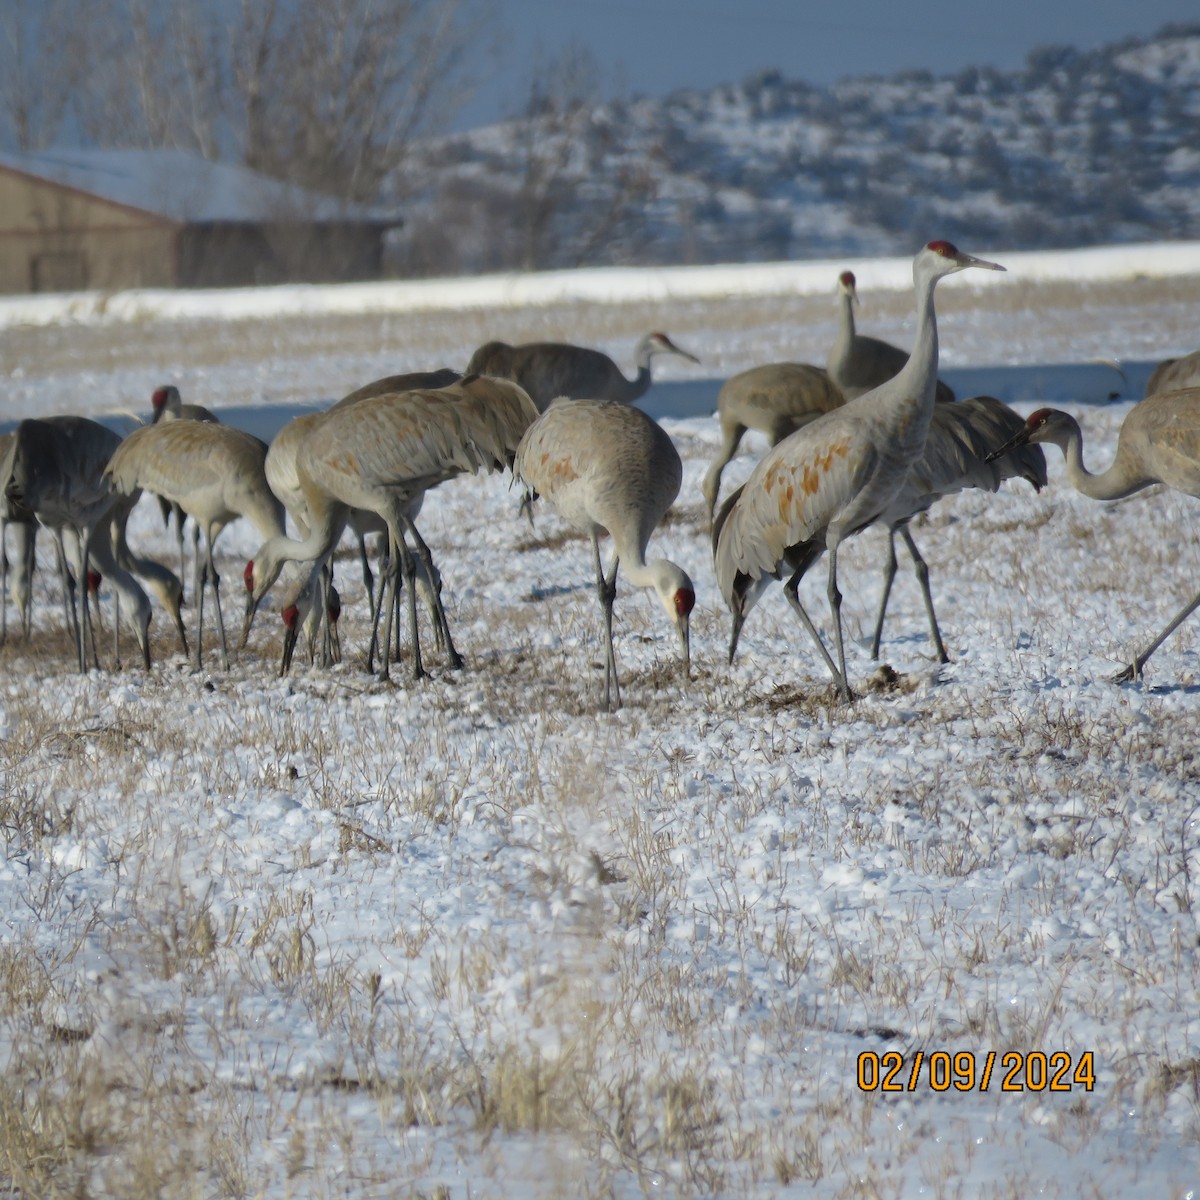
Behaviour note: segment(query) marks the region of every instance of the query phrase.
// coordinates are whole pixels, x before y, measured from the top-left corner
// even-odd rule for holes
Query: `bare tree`
[[[375,200],[380,182],[396,170],[412,137],[448,121],[466,96],[465,59],[485,21],[489,0],[212,0],[91,0],[85,5],[57,0],[5,0],[8,65],[0,89],[22,141],[43,144],[53,139],[70,96],[78,128],[86,140],[105,146],[174,147],[230,159],[309,188],[357,200]],[[81,61],[68,64],[61,40],[45,37],[45,31],[59,27],[76,29]],[[44,79],[62,81],[60,92],[34,89]],[[8,16],[13,5],[38,20]],[[31,31],[41,40],[30,46]]]
[[[12,147],[24,151],[39,150],[53,143],[61,131],[80,72],[85,41],[80,38],[76,7],[72,0],[6,0],[0,7],[0,126]],[[53,64],[53,70],[46,70],[47,63]]]

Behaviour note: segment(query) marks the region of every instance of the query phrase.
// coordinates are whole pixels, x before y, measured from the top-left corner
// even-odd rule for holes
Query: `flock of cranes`
[[[64,602],[81,671],[98,662],[87,591],[97,572],[108,582],[122,620],[132,629],[144,666],[150,666],[148,587],[172,617],[184,654],[201,666],[205,594],[211,592],[224,667],[229,655],[214,548],[224,526],[241,517],[254,525],[263,541],[246,567],[242,646],[264,596],[281,583],[285,671],[302,630],[334,656],[341,597],[332,580],[332,554],[348,525],[357,535],[372,623],[366,665],[388,678],[404,598],[413,677],[425,674],[416,604],[422,595],[438,648],[452,669],[462,668],[443,604],[441,575],[416,524],[427,492],[463,473],[510,470],[530,501],[541,496],[591,541],[606,647],[604,707],[621,703],[612,625],[618,567],[633,585],[654,590],[677,633],[683,674],[689,673],[695,585],[681,565],[647,555],[651,537],[680,493],[683,466],[668,434],[632,402],[649,388],[654,354],[696,358],[658,331],[640,341],[632,382],[600,351],[558,343],[480,346],[463,375],[447,369],[386,377],[352,392],[326,411],[298,416],[267,445],[162,386],[152,396],[153,420],[125,438],[83,417],[30,418],[0,440],[0,533],[12,534],[1,585],[7,637],[7,600],[13,598],[27,635],[35,529],[48,527],[58,547]],[[764,364],[729,379],[718,396],[721,447],[702,483],[718,589],[733,618],[728,657],[733,661],[744,621],[772,581],[778,581],[845,701],[853,699],[841,617],[838,552],[847,537],[881,524],[890,537],[871,655],[877,658],[900,536],[914,561],[938,660],[949,661],[935,615],[928,573],[908,523],[942,497],[970,487],[994,491],[1008,478],[1046,485],[1045,441],[1061,446],[1072,486],[1095,499],[1116,499],[1155,482],[1200,497],[1200,353],[1162,366],[1123,425],[1114,463],[1099,476],[1085,470],[1079,424],[1066,414],[1044,408],[1025,420],[992,396],[957,399],[939,379],[935,286],[942,277],[968,269],[1005,270],[934,240],[913,259],[917,330],[911,354],[856,331],[856,279],[847,271],[838,280],[842,320],[825,367],[795,362]],[[129,549],[125,523],[143,491],[155,495],[176,520],[181,575]],[[762,432],[772,444],[743,484],[718,506],[721,476],[747,429]],[[825,554],[832,651],[800,600],[798,584]],[[182,619],[183,524],[194,522],[192,591],[197,621],[191,648]],[[1199,593],[1118,678],[1135,677],[1158,646],[1200,603]],[[376,590],[365,538],[380,535],[384,577]],[[599,546],[605,533],[613,545],[607,570]]]

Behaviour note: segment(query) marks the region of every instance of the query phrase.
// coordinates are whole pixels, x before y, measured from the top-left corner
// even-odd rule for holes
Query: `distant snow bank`
[[[627,303],[714,298],[728,296],[817,294],[831,291],[838,272],[851,268],[865,288],[901,290],[911,285],[911,258],[863,259],[845,258],[796,262],[655,268],[598,268],[567,271],[332,285],[292,285],[256,288],[197,290],[144,289],[112,293],[93,292],[0,297],[0,329],[14,326],[244,318],[542,306],[566,302]],[[1008,274],[971,274],[975,286],[1003,286],[1035,280],[1077,282],[1200,274],[1200,241],[1101,247],[1077,250],[994,253]]]

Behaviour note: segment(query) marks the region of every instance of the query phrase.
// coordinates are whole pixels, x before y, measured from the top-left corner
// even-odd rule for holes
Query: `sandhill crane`
[[[442,368],[431,371],[417,371],[398,374],[381,378],[364,385],[342,397],[334,407],[340,407],[379,395],[418,389],[438,389],[459,381],[463,377],[460,373],[449,368]]]
[[[192,420],[213,423],[220,423],[218,418],[209,409],[200,405],[183,403],[179,390],[175,385],[161,385],[152,394],[152,423],[176,420]],[[165,524],[174,523],[182,578],[187,573],[184,547],[184,515],[177,503],[158,497]],[[199,530],[195,529],[195,543],[199,538]]]
[[[392,617],[401,572],[408,590],[408,609],[414,679],[424,676],[417,630],[414,589],[415,569],[404,535],[412,537],[431,577],[436,573],[429,552],[406,510],[416,496],[459,474],[508,467],[521,436],[537,414],[531,400],[518,386],[502,380],[467,377],[447,388],[385,394],[331,411],[297,451],[296,464],[311,522],[307,536],[299,541],[280,534],[265,541],[244,571],[248,595],[243,636],[247,633],[256,607],[288,561],[318,563],[332,550],[352,508],[375,511],[388,525],[391,584],[382,647],[390,646]],[[382,653],[381,677],[389,678],[389,653]]]
[[[63,416],[44,419],[26,419],[18,427],[6,490],[9,500],[30,510],[41,523],[60,533],[65,529],[73,532],[76,550],[74,569],[75,580],[84,581],[78,627],[77,644],[80,670],[87,672],[90,631],[87,596],[88,562],[93,560],[125,606],[125,615],[134,630],[146,669],[150,666],[148,635],[150,604],[145,593],[129,573],[117,564],[112,551],[110,521],[116,502],[103,477],[104,469],[121,440],[117,433],[85,417]]]
[[[995,492],[1006,479],[1023,478],[1039,491],[1047,482],[1045,457],[1038,446],[1020,446],[993,461],[988,456],[997,444],[1025,427],[1024,418],[996,398],[984,395],[935,406],[924,449],[901,488],[878,521],[888,529],[888,553],[878,615],[871,648],[872,658],[878,658],[884,620],[896,568],[895,536],[899,532],[909,551],[922,592],[939,663],[949,661],[937,622],[930,589],[928,567],[915,544],[908,522],[940,499],[970,487]]]
[[[280,536],[284,530],[284,508],[269,488],[264,471],[266,445],[251,435],[222,424],[193,421],[176,421],[141,427],[129,435],[114,453],[106,473],[118,493],[129,495],[141,489],[175,502],[198,524],[205,536],[205,555],[196,554],[194,585],[197,618],[195,661],[198,670],[202,660],[204,580],[209,579],[213,590],[224,666],[228,670],[229,663],[219,590],[219,579],[213,559],[213,546],[226,524],[242,516],[250,521],[265,538]]]
[[[182,402],[179,390],[175,385],[164,385],[155,389],[151,396],[152,410],[152,423],[174,420],[192,420],[211,423],[220,423],[218,418],[204,406]]]
[[[1145,392],[1146,397],[1159,393],[1200,386],[1200,351],[1195,351],[1182,357],[1166,359],[1157,366],[1149,377]]]
[[[651,358],[657,354],[673,354],[695,362],[699,361],[693,354],[677,346],[664,332],[653,332],[641,338],[635,350],[637,373],[632,381],[628,380],[609,356],[595,349],[562,343],[531,343],[514,346],[496,341],[487,343],[476,350],[467,367],[467,373],[497,376],[515,381],[528,393],[540,412],[555,399],[561,397],[608,400],[631,404],[643,395],[651,386]]]
[[[1191,496],[1200,497],[1200,387],[1150,395],[1130,409],[1120,428],[1114,461],[1099,475],[1089,472],[1083,462],[1083,436],[1077,420],[1062,411],[1043,408],[1033,413],[1017,435],[992,453],[995,458],[1025,443],[1051,443],[1063,451],[1069,483],[1082,494],[1096,500],[1117,500],[1158,482]],[[1113,682],[1128,682],[1139,677],[1146,662],[1167,637],[1200,605],[1199,592],[1179,612],[1145,650],[1136,654],[1131,665],[1115,676]]]
[[[310,663],[315,659],[316,640],[323,629],[327,634],[326,652],[332,662],[340,661],[341,655],[338,625],[341,613],[341,600],[339,592],[332,583],[325,584],[318,572],[309,572],[291,588],[281,604],[280,610],[285,630],[280,670],[281,677],[290,670],[296,644],[302,631],[307,639]]]
[[[366,385],[342,398],[330,410],[304,414],[287,423],[270,443],[264,466],[268,482],[291,516],[301,537],[308,536],[310,521],[296,463],[296,454],[301,444],[331,411],[339,410],[375,396],[404,391],[438,389],[459,381],[462,376],[448,369],[393,375]],[[371,609],[375,612],[374,581],[365,545],[366,535],[387,532],[387,526],[376,513],[355,508],[349,514],[348,521],[357,538],[364,583]],[[439,648],[446,648],[448,629],[437,601],[438,589],[421,562],[417,564],[418,586],[429,605]],[[419,514],[425,496],[422,491],[407,505],[406,516],[413,522]],[[451,642],[448,648],[453,666],[459,668],[462,664]],[[373,658],[374,645],[367,661]]]
[[[1003,271],[1004,267],[963,254],[947,241],[932,241],[915,256],[913,268],[917,317],[915,347],[905,367],[887,382],[806,425],[782,441],[760,461],[741,490],[727,500],[715,525],[715,567],[720,590],[734,616],[729,659],[734,656],[742,623],[771,580],[779,578],[782,566],[791,570],[785,588],[788,600],[815,642],[844,700],[853,698],[847,681],[837,578],[837,552],[841,541],[876,521],[887,510],[923,451],[934,408],[938,351],[934,291],[939,278],[972,267]],[[837,657],[836,665],[798,598],[797,589],[802,576],[826,549],[829,553],[828,597],[834,628]]]
[[[841,391],[822,368],[802,363],[782,362],[753,367],[729,378],[718,393],[718,415],[722,436],[722,444],[701,485],[711,526],[723,471],[734,456],[744,434],[750,429],[766,434],[772,446],[815,418],[840,406],[845,401]]]
[[[859,334],[856,329],[853,307],[858,301],[855,275],[850,271],[843,271],[837,280],[842,314],[838,333],[827,360],[827,369],[830,377],[842,391],[846,399],[852,399],[894,377],[910,359],[908,353],[896,346],[880,339]],[[935,394],[938,403],[952,402],[955,398],[954,391],[938,379]]]
[[[643,411],[612,401],[580,400],[553,404],[530,426],[520,444],[513,468],[514,476],[536,495],[545,496],[568,523],[591,536],[596,568],[597,587],[607,642],[604,703],[610,709],[612,691],[621,704],[612,633],[612,614],[618,567],[624,563],[627,578],[636,586],[654,588],[677,630],[685,676],[690,672],[690,615],[696,598],[692,581],[680,567],[663,557],[647,562],[645,555],[649,539],[678,494],[683,472],[679,456],[668,434]],[[614,554],[607,575],[600,560],[599,535],[606,532],[612,537]]]
[[[31,629],[32,607],[32,580],[36,558],[36,521],[29,511],[9,501],[2,484],[12,477],[12,461],[16,451],[16,435],[15,431],[0,435],[0,645],[7,641],[7,610],[10,593],[20,618],[23,635],[27,640]],[[7,554],[9,529],[13,535],[14,556],[11,564]]]

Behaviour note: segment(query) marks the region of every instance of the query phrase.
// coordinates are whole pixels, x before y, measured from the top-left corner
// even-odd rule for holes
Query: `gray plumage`
[[[520,443],[513,466],[514,477],[538,496],[546,497],[566,522],[591,537],[607,641],[605,707],[611,707],[612,691],[621,702],[612,637],[612,610],[618,566],[624,563],[626,576],[635,586],[653,588],[674,623],[679,638],[685,674],[690,662],[689,620],[696,594],[688,574],[667,559],[645,560],[650,537],[678,495],[683,465],[667,432],[642,411],[614,401],[579,400],[554,404],[531,425]],[[601,563],[598,537],[607,532],[613,540],[613,557],[607,576]]]
[[[837,551],[841,541],[879,519],[893,501],[923,451],[934,410],[938,348],[933,292],[939,278],[972,266],[1001,271],[1003,267],[964,255],[948,242],[934,240],[917,254],[913,266],[917,313],[915,349],[900,373],[876,388],[802,427],[768,452],[733,499],[727,502],[715,529],[715,563],[718,585],[734,617],[729,658],[734,656],[742,622],[768,584],[786,566],[791,573],[785,585],[786,596],[820,652],[844,700],[852,698],[846,675],[837,574]],[[828,594],[838,659],[835,663],[799,600],[796,590],[806,570],[827,550],[829,554]]]
[[[864,392],[879,386],[899,373],[909,358],[908,352],[884,340],[857,333],[853,309],[858,302],[855,275],[845,270],[838,278],[841,318],[837,335],[827,361],[827,369],[830,377],[842,391],[847,400],[856,398]],[[954,402],[954,391],[939,379],[936,383],[935,398],[938,403]]]
[[[1153,394],[1131,408],[1121,426],[1114,460],[1106,470],[1095,475],[1084,466],[1082,430],[1074,417],[1058,410],[1043,408],[1030,415],[1021,431],[991,454],[992,459],[1012,452],[1017,446],[1046,443],[1058,445],[1064,455],[1068,480],[1077,491],[1096,500],[1117,500],[1157,483],[1200,499],[1200,387]],[[1139,677],[1146,662],[1163,642],[1200,604],[1200,591],[1175,616],[1145,650],[1135,654],[1132,664],[1114,677],[1114,682],[1129,682]]]
[[[527,392],[540,412],[558,398],[609,400],[629,404],[641,397],[651,385],[651,360],[655,354],[673,354],[697,363],[699,359],[677,346],[664,332],[651,332],[639,341],[634,354],[638,372],[633,380],[628,380],[609,356],[595,349],[564,343],[547,342],[512,345],[497,341],[487,343],[475,351],[467,367],[467,373],[496,376],[513,380]]]
[[[1158,365],[1150,375],[1145,392],[1146,397],[1159,393],[1200,386],[1200,351],[1195,351],[1182,357],[1166,359]]]
[[[124,605],[124,614],[134,632],[146,669],[150,664],[148,629],[151,612],[148,597],[132,576],[114,560],[110,522],[119,501],[111,492],[104,477],[105,467],[122,440],[117,433],[85,417],[59,416],[44,419],[28,419],[20,422],[6,471],[5,493],[10,503],[29,510],[39,522],[60,534],[67,529],[75,534],[76,560],[72,565],[83,594],[77,626],[77,646],[80,671],[89,669],[90,623],[86,593],[89,561],[94,562]]]
[[[336,543],[352,508],[376,512],[388,525],[391,577],[381,674],[388,678],[391,619],[401,571],[407,587],[414,678],[424,675],[417,632],[414,591],[415,567],[405,541],[406,534],[415,542],[431,578],[437,576],[430,554],[407,510],[427,490],[460,474],[509,467],[522,435],[537,414],[530,399],[517,385],[498,379],[468,377],[446,388],[384,394],[330,411],[296,450],[296,470],[310,518],[309,534],[299,541],[281,534],[265,541],[244,572],[248,591],[244,637],[259,602],[288,561],[320,563]]]
[[[744,434],[750,429],[765,434],[773,446],[810,421],[844,403],[844,395],[824,369],[803,363],[783,362],[753,367],[729,378],[718,393],[718,415],[722,438],[721,446],[701,485],[711,525],[724,469],[734,456]]]
[[[977,395],[952,404],[935,405],[923,453],[910,470],[899,491],[878,519],[888,530],[888,550],[879,610],[872,642],[872,657],[877,659],[890,591],[896,571],[895,535],[899,533],[909,550],[922,592],[930,625],[931,635],[940,663],[949,661],[936,619],[930,588],[928,568],[915,543],[908,525],[911,519],[945,497],[972,487],[995,492],[1006,479],[1023,478],[1039,492],[1047,483],[1046,459],[1038,446],[1019,446],[995,461],[988,461],[991,450],[1024,427],[1024,418],[994,397]]]
[[[431,371],[414,371],[381,378],[366,384],[347,394],[332,407],[337,408],[380,395],[413,390],[442,388],[458,381],[463,377],[458,372],[446,367]]]
[[[264,466],[267,447],[260,439],[224,424],[179,419],[146,426],[132,432],[115,451],[106,472],[114,490],[127,496],[141,489],[175,503],[194,520],[205,541],[205,555],[195,554],[194,597],[197,609],[195,661],[198,670],[202,663],[204,581],[211,583],[217,615],[223,665],[228,670],[229,661],[213,547],[226,525],[240,517],[249,520],[265,538],[284,532],[284,509],[267,482]]]

